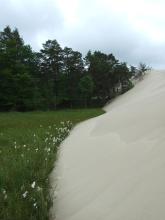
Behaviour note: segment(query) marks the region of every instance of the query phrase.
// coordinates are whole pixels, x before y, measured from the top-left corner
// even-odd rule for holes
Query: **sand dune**
[[[76,127],[62,145],[59,154],[59,159],[56,170],[52,172],[53,181],[58,183],[55,194],[56,198],[54,201],[53,214],[56,213],[56,220],[165,220],[165,71],[153,71],[146,76],[144,80],[137,84],[132,90],[121,96],[104,108],[108,112],[101,116],[82,123]]]

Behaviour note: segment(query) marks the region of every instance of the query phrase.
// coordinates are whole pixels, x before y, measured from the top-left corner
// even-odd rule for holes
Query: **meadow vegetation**
[[[73,126],[78,123],[89,118],[97,116],[103,113],[103,110],[99,109],[86,109],[82,110],[70,110],[51,112],[39,112],[19,113],[15,112],[9,113],[1,113],[0,116],[0,220],[45,220],[49,219],[49,209],[52,203],[49,191],[50,188],[49,175],[53,168],[56,158],[59,145],[69,133]]]

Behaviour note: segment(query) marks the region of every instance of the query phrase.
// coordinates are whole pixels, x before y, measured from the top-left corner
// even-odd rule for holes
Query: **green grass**
[[[58,147],[68,134],[71,128],[77,123],[92,117],[94,117],[104,113],[102,109],[85,109],[81,110],[72,110],[49,112],[11,113],[0,113],[0,220],[47,220],[49,217],[49,209],[52,204],[49,192],[49,174],[53,168]]]

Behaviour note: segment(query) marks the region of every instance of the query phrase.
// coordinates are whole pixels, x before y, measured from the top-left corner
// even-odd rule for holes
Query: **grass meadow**
[[[81,110],[70,110],[50,112],[39,112],[19,113],[15,112],[7,113],[0,113],[0,220],[45,220],[49,219],[49,210],[52,204],[51,198],[49,192],[50,186],[49,179],[49,175],[54,166],[59,145],[68,135],[73,126],[82,121],[99,115],[103,113],[103,110],[99,109],[85,109]]]

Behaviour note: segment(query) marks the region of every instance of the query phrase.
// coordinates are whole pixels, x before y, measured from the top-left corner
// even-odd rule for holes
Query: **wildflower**
[[[33,205],[36,209],[37,207],[37,203],[34,203]]]
[[[28,191],[26,191],[22,194],[23,198],[26,198],[27,197]]]
[[[35,188],[36,182],[35,184],[35,180],[31,185],[32,188]]]
[[[37,134],[32,135],[35,137],[36,135]]]
[[[2,192],[5,196],[6,193],[6,190],[4,189],[3,188]]]
[[[42,188],[38,186],[37,189],[38,193],[39,192],[43,189]]]
[[[17,144],[15,140],[14,144],[15,150],[17,148]]]
[[[27,145],[23,145],[24,149],[26,146]]]
[[[54,136],[53,140],[53,144],[57,143],[56,142],[56,138]]]
[[[7,193],[5,189],[3,189],[2,192],[4,194],[4,198],[6,201],[7,197]]]

